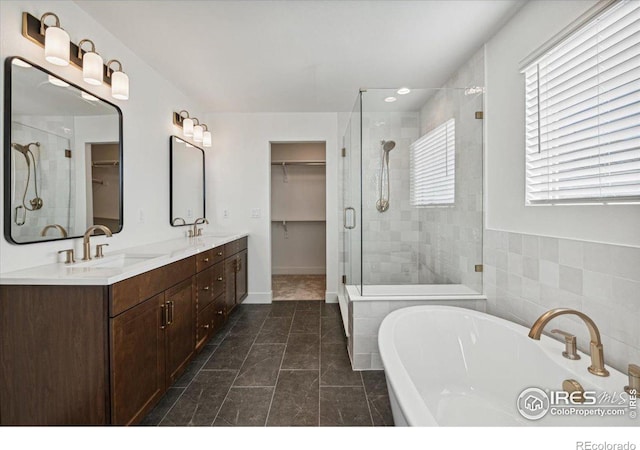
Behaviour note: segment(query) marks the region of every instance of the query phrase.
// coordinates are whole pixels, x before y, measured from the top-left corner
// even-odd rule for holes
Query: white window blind
[[[411,205],[416,206],[449,205],[454,204],[455,198],[455,119],[451,119],[417,139],[410,147],[411,156],[410,199]]]
[[[528,204],[545,203],[562,203],[580,201],[626,201],[640,199],[640,1],[622,1],[602,13],[525,69],[526,85],[526,199]]]

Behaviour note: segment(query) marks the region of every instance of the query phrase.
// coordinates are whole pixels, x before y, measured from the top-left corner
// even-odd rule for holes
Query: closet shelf
[[[95,161],[91,164],[95,167],[104,167],[115,166],[119,166],[120,163],[119,160],[97,160],[99,161]]]
[[[273,166],[287,166],[291,165],[296,166],[294,165],[309,166],[326,166],[326,161],[318,160],[283,160],[279,161],[272,161],[271,164]]]
[[[326,222],[326,218],[311,218],[307,219],[301,218],[295,219],[297,218],[289,219],[291,218],[281,219],[277,219],[271,218],[271,222],[321,222]]]

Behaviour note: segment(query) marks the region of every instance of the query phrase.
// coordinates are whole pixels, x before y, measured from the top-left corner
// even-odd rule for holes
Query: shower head
[[[26,158],[28,152],[30,151],[29,149],[31,145],[36,145],[34,146],[40,147],[40,143],[38,142],[34,142],[24,145],[23,145],[16,143],[12,143],[11,146],[16,150],[23,154]]]
[[[382,146],[382,147],[385,152],[389,152],[394,149],[396,145],[395,141],[392,140],[388,141],[384,141],[384,140],[381,142]]]

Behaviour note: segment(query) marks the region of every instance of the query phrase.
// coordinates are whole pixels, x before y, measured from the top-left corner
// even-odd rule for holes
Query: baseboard
[[[326,291],[325,294],[325,302],[328,303],[338,303],[338,295],[336,292],[332,292]]]
[[[272,292],[271,291],[267,292],[250,292],[247,297],[242,303],[245,304],[268,304],[272,303]]]
[[[326,274],[326,267],[321,266],[319,267],[272,267],[272,274],[275,275],[322,275]]]

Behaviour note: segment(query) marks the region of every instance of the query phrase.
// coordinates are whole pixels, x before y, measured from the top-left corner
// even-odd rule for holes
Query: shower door
[[[361,201],[362,197],[361,182],[361,94],[359,94],[353,109],[343,140],[342,175],[342,227],[341,231],[342,241],[342,252],[341,265],[343,278],[340,284],[340,290],[341,296],[345,294],[344,290],[346,285],[355,285],[361,291],[362,273],[362,242]]]

